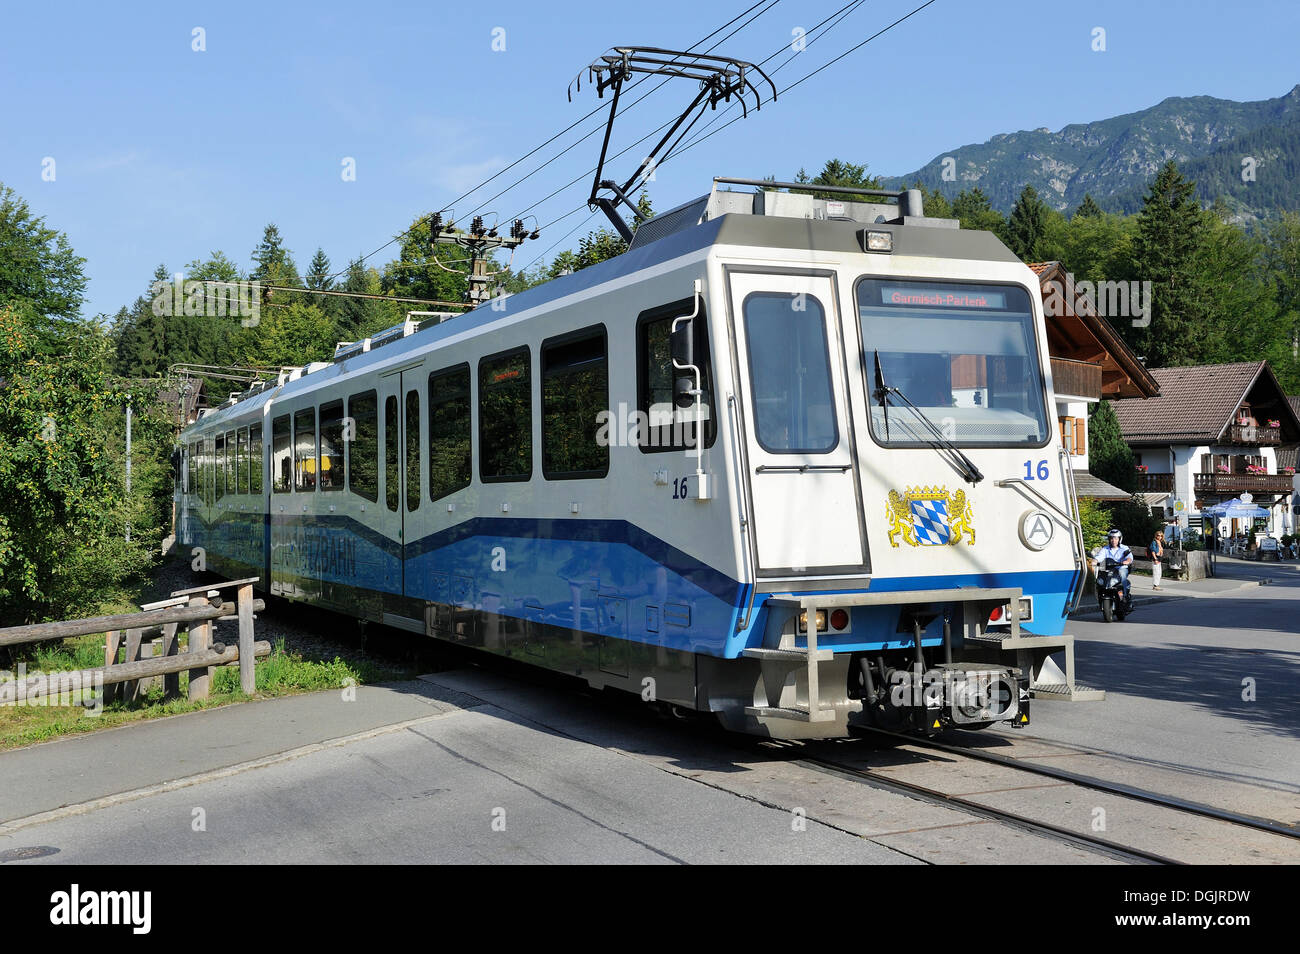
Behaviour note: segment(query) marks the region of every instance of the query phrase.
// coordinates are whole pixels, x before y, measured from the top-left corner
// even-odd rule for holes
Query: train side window
[[[431,373],[428,380],[429,396],[429,435],[430,499],[435,501],[470,485],[472,469],[470,386],[470,368],[467,363],[456,367]]]
[[[248,428],[240,428],[237,432],[237,493],[244,494],[249,494],[249,463]]]
[[[233,430],[226,432],[226,494],[233,495],[237,493],[237,479],[236,432]]]
[[[385,402],[385,500],[388,510],[396,512],[399,506],[399,435],[398,402],[396,396],[388,396]]]
[[[484,358],[479,362],[479,442],[480,478],[485,482],[526,481],[530,479],[532,468],[532,435],[530,351],[525,347],[505,353]]]
[[[420,507],[420,411],[419,390],[407,390],[405,405],[406,453],[405,467],[406,489],[406,509],[412,512]]]
[[[251,425],[249,433],[249,443],[250,461],[249,465],[250,483],[250,493],[259,495],[263,493],[263,426],[261,422]]]
[[[609,442],[600,438],[602,412],[609,412],[608,358],[604,325],[543,342],[541,352],[542,404],[542,468],[545,479],[599,478],[607,475],[609,468]]]
[[[673,322],[677,317],[690,315],[695,307],[695,300],[689,298],[644,312],[638,317],[637,336],[638,443],[643,454],[683,449],[696,446],[695,424],[696,408],[679,409],[674,406],[674,380],[690,374],[673,368],[670,337]],[[702,308],[692,321],[696,360],[701,372],[701,405],[699,412],[704,431],[704,447],[712,447],[716,436],[713,390],[706,317]]]
[[[345,460],[344,449],[345,443],[343,403],[340,399],[321,406],[320,411],[320,451],[319,486],[322,491],[342,491],[345,486]]]
[[[742,305],[750,375],[755,433],[760,446],[770,453],[796,453],[819,454],[832,451],[838,445],[838,437],[824,309],[819,300],[809,294],[796,298],[784,293],[755,292],[747,296]]]
[[[215,499],[220,500],[225,494],[226,462],[226,440],[224,434],[218,434],[215,438]]]
[[[316,424],[316,411],[314,406],[294,412],[294,490],[311,493],[316,487],[317,465],[316,455],[317,451],[315,430]]]
[[[350,396],[348,402],[348,415],[354,428],[351,441],[346,442],[348,462],[348,485],[353,493],[373,502],[378,500],[378,446],[377,393],[372,391]]]
[[[292,451],[290,416],[286,414],[275,418],[272,423],[272,488],[274,493],[285,493],[291,489]]]

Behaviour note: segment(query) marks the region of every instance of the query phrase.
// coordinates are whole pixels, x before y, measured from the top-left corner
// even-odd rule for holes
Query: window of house
[[[471,453],[470,367],[467,363],[456,367],[435,372],[429,375],[429,423],[430,499],[435,501],[470,485],[472,464]]]
[[[608,364],[605,329],[601,326],[543,343],[541,353],[543,474],[548,479],[605,477],[609,468],[609,441],[598,441],[602,411],[608,413]]]

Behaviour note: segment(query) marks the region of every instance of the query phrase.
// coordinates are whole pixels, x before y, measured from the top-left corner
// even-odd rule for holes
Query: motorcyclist
[[[1133,562],[1133,555],[1131,551],[1122,541],[1122,532],[1117,528],[1112,528],[1107,534],[1107,545],[1096,549],[1095,558],[1099,564],[1108,559],[1115,561],[1119,565],[1118,570],[1122,584],[1125,603],[1130,601],[1129,569]]]

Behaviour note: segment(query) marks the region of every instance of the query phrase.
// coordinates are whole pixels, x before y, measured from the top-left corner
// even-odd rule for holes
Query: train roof
[[[273,398],[286,398],[321,386],[351,372],[401,363],[411,351],[485,328],[566,297],[717,246],[749,247],[802,252],[863,253],[867,230],[892,232],[892,256],[900,256],[1016,263],[1020,261],[992,232],[958,229],[956,220],[934,219],[920,214],[919,194],[909,208],[900,192],[901,214],[897,205],[821,199],[810,196],[762,190],[743,192],[720,189],[719,185],[751,181],[718,179],[711,193],[655,217],[642,225],[628,250],[616,257],[523,291],[489,301],[460,316],[435,318],[421,325],[411,321],[368,339],[386,346],[360,351],[355,346],[332,362],[318,362],[282,375],[278,382],[261,386],[204,413],[193,427],[197,429],[231,418],[243,418]]]

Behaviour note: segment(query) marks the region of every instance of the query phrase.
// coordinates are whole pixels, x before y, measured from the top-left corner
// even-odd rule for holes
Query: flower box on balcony
[[[1138,464],[1136,467],[1137,472],[1144,474],[1148,472],[1148,465],[1142,464]]]
[[[1269,419],[1267,422],[1267,426],[1272,428],[1276,428],[1280,427],[1280,420],[1276,419]]]

